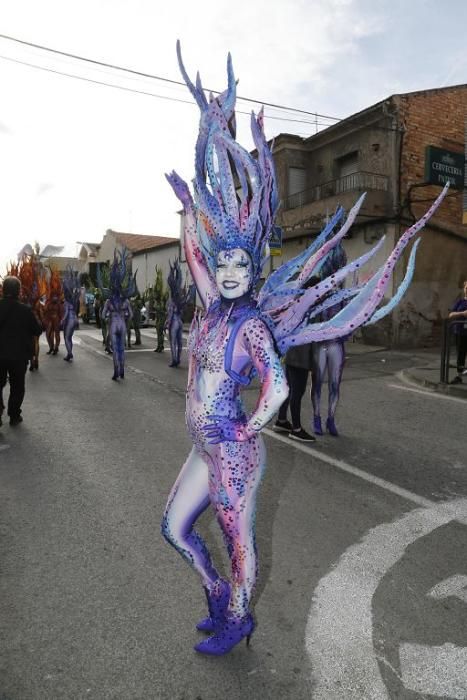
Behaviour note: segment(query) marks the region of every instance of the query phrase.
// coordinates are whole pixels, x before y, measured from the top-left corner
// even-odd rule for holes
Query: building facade
[[[138,289],[142,293],[154,283],[155,271],[155,265],[162,267],[165,278],[169,275],[169,260],[173,261],[179,254],[180,248],[180,242],[178,238],[149,235],[133,234],[118,232],[108,229],[105,234],[101,244],[82,242],[79,254],[79,263],[80,271],[85,272],[89,275],[92,281],[96,284],[96,266],[104,264],[112,264],[115,248],[121,252],[125,247],[130,255],[132,272],[136,272],[136,278]]]
[[[348,211],[362,193],[367,193],[359,215],[344,245],[350,260],[366,252],[384,235],[385,242],[379,252],[351,282],[363,281],[378,269],[401,235],[433,202],[448,177],[453,183],[448,196],[422,233],[422,243],[418,252],[414,279],[402,302],[392,314],[377,324],[359,331],[364,340],[392,347],[429,346],[439,343],[442,323],[467,274],[467,225],[462,223],[462,203],[464,168],[464,133],[467,110],[467,86],[463,85],[392,96],[306,139],[293,135],[281,134],[275,139],[274,156],[282,205],[277,220],[283,231],[282,257],[271,257],[271,269],[294,256],[310,243],[339,204]],[[409,251],[396,267],[389,293],[393,294],[404,276]]]

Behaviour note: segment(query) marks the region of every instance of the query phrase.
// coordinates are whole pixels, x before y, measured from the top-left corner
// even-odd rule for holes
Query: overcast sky
[[[226,85],[225,63],[228,50],[232,53],[239,95],[334,117],[343,118],[392,94],[467,82],[467,1],[453,0],[445,4],[435,0],[212,0],[2,0],[0,32],[18,39],[173,80],[180,80],[175,51],[176,38],[180,38],[187,70],[194,77],[199,67],[205,87],[221,91]],[[134,233],[178,235],[177,202],[163,175],[174,167],[186,180],[192,178],[198,111],[190,96],[186,88],[152,79],[143,79],[0,39],[0,269],[27,242],[62,244],[74,251],[76,241],[99,242],[107,228]],[[315,117],[265,108],[267,137],[286,131],[306,136],[316,132]],[[7,58],[127,88],[122,90],[48,72],[14,62]],[[238,115],[238,139],[250,148],[247,115]],[[246,112],[256,105],[239,100],[236,108]],[[151,92],[171,100],[130,91]],[[318,117],[318,128],[331,121]]]

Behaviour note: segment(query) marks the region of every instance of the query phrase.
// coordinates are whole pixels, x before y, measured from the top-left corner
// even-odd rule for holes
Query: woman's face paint
[[[251,288],[253,277],[253,268],[250,255],[245,251],[239,248],[229,250],[220,251],[217,258],[216,277],[216,283],[221,296],[230,300],[236,299],[247,293]]]

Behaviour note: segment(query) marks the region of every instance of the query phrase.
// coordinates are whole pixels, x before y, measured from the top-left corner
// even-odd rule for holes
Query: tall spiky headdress
[[[113,261],[109,271],[109,286],[111,296],[118,296],[121,298],[130,298],[137,293],[136,272],[132,274],[129,254],[128,249],[123,248],[121,252],[115,248]],[[102,290],[106,289],[103,282],[100,266],[97,266],[97,279],[99,288]]]
[[[177,42],[177,52],[180,69],[187,85],[201,111],[200,128],[196,146],[194,196],[197,209],[197,231],[204,255],[211,271],[215,270],[217,253],[222,250],[240,248],[248,252],[253,262],[254,278],[258,279],[262,268],[268,256],[268,243],[271,235],[274,217],[279,204],[272,155],[263,131],[263,111],[251,115],[251,130],[257,153],[257,159],[235,141],[235,115],[236,85],[230,53],[227,60],[228,88],[216,98],[211,93],[209,103],[205,95],[199,74],[196,79],[196,85],[191,82],[183,64],[179,42]]]

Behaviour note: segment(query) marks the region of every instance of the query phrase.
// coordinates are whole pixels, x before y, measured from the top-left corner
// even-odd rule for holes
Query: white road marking
[[[405,688],[421,694],[445,698],[452,700],[467,700],[467,647],[459,647],[448,643],[441,646],[430,646],[411,644],[402,644],[400,648],[400,658],[402,682]]]
[[[465,406],[467,405],[467,400],[457,397],[451,396],[428,390],[418,389],[397,384],[392,384],[388,383],[386,387],[419,394],[424,396],[428,396],[433,398],[437,398],[443,400],[447,400],[456,402],[461,403]]]
[[[420,506],[427,507],[432,506],[434,502],[396,485],[362,470],[342,460],[337,459],[309,446],[290,439],[267,428],[262,430],[262,432],[275,439],[335,467],[340,470],[351,474],[363,480],[386,490]]]
[[[434,598],[441,599],[449,597],[456,597],[467,604],[467,576],[463,575],[456,575],[444,580],[432,588],[428,594],[430,596]]]
[[[312,606],[307,623],[305,643],[313,667],[313,700],[389,700],[388,692],[381,678],[373,644],[372,600],[375,592],[386,573],[403,557],[408,546],[417,540],[454,519],[467,524],[467,498],[412,511],[393,523],[379,525],[367,533],[360,542],[348,548],[332,571],[321,579],[314,593]],[[446,696],[456,698],[457,687],[463,687],[467,682],[467,665],[457,666],[457,657],[453,655],[451,669],[456,675],[445,678]],[[439,678],[435,668],[427,668],[424,684],[425,689],[438,687]]]
[[[2,444],[4,445],[0,445],[0,451],[4,451],[10,448],[10,445],[8,444]]]

